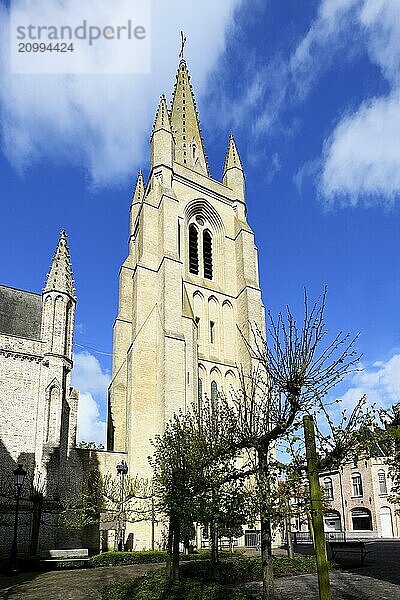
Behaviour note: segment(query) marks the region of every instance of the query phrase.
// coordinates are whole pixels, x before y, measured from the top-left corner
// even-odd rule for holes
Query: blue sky
[[[9,75],[5,59],[0,74],[0,120],[1,138],[0,171],[2,210],[0,225],[0,283],[40,292],[61,227],[68,230],[78,299],[75,345],[77,371],[74,382],[82,389],[81,436],[101,440],[105,416],[105,391],[111,363],[112,327],[117,305],[118,270],[126,254],[130,198],[138,167],[149,173],[149,134],[160,93],[171,95],[178,60],[179,32],[182,27],[188,35],[187,56],[213,178],[220,178],[229,134],[233,131],[246,170],[248,213],[259,250],[261,280],[265,305],[275,313],[287,304],[300,308],[304,285],[314,297],[328,284],[328,325],[332,334],[339,329],[362,333],[358,344],[365,370],[349,380],[341,391],[347,406],[364,391],[384,405],[395,401],[400,384],[400,277],[399,273],[400,119],[400,3],[396,0],[235,0],[188,2],[154,0],[152,8],[152,69],[148,75],[107,76]],[[6,23],[6,3],[0,2],[0,23]]]

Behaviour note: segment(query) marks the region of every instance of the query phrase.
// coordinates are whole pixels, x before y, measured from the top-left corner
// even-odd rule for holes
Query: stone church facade
[[[97,550],[99,546],[98,531],[67,531],[59,526],[58,513],[61,502],[70,500],[82,487],[89,472],[96,470],[104,472],[114,469],[121,455],[89,451],[76,448],[77,415],[79,392],[71,386],[73,333],[76,302],[72,270],[66,234],[62,230],[42,295],[0,285],[0,557],[9,553],[12,540],[15,505],[13,470],[21,463],[27,474],[21,495],[18,546],[20,552],[32,555],[57,547],[78,547],[83,544]]]
[[[151,171],[146,185],[140,172],[130,208],[129,253],[120,270],[118,315],[114,324],[113,373],[109,393],[108,450],[126,451],[131,471],[143,477],[152,476],[148,458],[152,451],[150,440],[163,433],[165,423],[180,409],[185,410],[206,395],[213,397],[221,389],[230,390],[238,378],[237,366],[251,367],[251,360],[244,338],[250,339],[249,323],[254,322],[264,331],[264,312],[258,274],[258,257],[253,234],[246,217],[245,175],[234,138],[230,135],[221,181],[211,178],[186,61],[180,61],[170,108],[164,95],[160,100],[151,137]],[[135,528],[138,546],[149,546],[150,526],[146,524]]]

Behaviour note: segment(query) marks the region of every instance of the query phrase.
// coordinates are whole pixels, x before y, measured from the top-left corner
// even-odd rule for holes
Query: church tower
[[[258,275],[258,258],[253,233],[246,219],[245,174],[235,141],[230,135],[221,181],[211,178],[186,60],[182,59],[179,65],[170,108],[165,96],[161,96],[151,136],[151,170],[147,184],[139,172],[130,210],[129,255],[120,269],[118,315],[114,324],[113,371],[109,394],[108,449],[127,452],[131,472],[144,476],[152,475],[147,458],[152,452],[150,440],[163,433],[165,424],[179,408],[184,410],[207,395],[213,397],[219,389],[227,390],[237,382],[238,366],[251,367],[251,359],[242,336],[250,338],[250,322],[255,322],[264,331],[264,312]]]
[[[52,455],[55,448],[59,448],[60,455],[59,460],[65,459],[71,447],[75,446],[78,393],[71,386],[71,380],[74,321],[76,302],[72,269],[66,232],[62,230],[53,258],[42,295],[42,310],[41,337],[43,345],[43,364],[45,368],[42,377],[42,383],[44,390],[40,422],[41,434],[37,439],[37,464],[46,463]]]

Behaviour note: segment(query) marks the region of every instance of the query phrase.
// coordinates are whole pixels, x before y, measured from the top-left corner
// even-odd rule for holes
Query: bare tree
[[[270,313],[266,339],[256,325],[252,326],[253,340],[248,346],[256,366],[248,377],[242,373],[240,390],[233,398],[239,425],[237,444],[243,449],[252,450],[258,465],[258,485],[263,492],[260,496],[261,550],[263,573],[263,598],[270,600],[274,597],[274,586],[272,560],[272,520],[268,497],[272,496],[270,471],[275,447],[279,441],[292,435],[299,429],[301,416],[319,408],[323,399],[330,390],[356,368],[359,357],[354,348],[356,338],[341,332],[329,340],[325,319],[326,290],[310,307],[306,293],[304,297],[304,317],[300,328],[288,307],[285,316],[280,313],[276,321]]]

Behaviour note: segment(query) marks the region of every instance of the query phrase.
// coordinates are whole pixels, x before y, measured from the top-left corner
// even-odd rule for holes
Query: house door
[[[383,538],[393,538],[393,530],[391,510],[389,507],[381,507],[380,511],[381,533]]]

